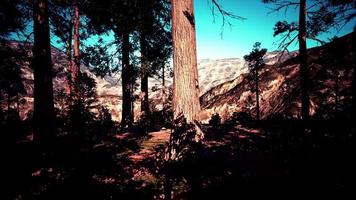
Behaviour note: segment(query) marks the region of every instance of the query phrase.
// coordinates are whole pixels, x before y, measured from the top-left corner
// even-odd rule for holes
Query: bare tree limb
[[[246,18],[239,16],[231,12],[225,10],[220,3],[216,0],[210,0],[212,4],[209,3],[209,0],[207,0],[208,2],[208,4],[212,13],[214,23],[217,15],[215,9],[219,12],[222,18],[222,23],[221,30],[222,28],[220,35],[223,36],[223,30],[226,24],[231,28],[232,25],[229,19],[242,20],[246,20]]]

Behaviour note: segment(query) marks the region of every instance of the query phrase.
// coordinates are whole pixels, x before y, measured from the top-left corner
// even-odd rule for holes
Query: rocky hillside
[[[198,60],[198,64],[201,102],[203,109],[202,118],[206,123],[214,113],[218,113],[223,119],[227,119],[235,112],[245,112],[254,115],[255,111],[255,97],[253,87],[254,83],[253,78],[248,72],[248,67],[244,60],[239,58],[213,59]],[[350,89],[354,55],[351,44],[353,39],[351,35],[347,35],[330,44],[309,50],[309,60],[311,71],[311,113],[316,116],[318,114],[322,115],[326,105],[333,105],[336,93],[338,97],[338,109],[341,109],[350,98]],[[300,108],[299,93],[299,77],[298,52],[292,52],[281,57],[279,52],[269,52],[264,58],[266,65],[260,70],[261,115],[265,118],[274,115],[283,115],[287,117],[298,117]],[[120,121],[122,99],[121,94],[121,84],[120,73],[109,75],[102,78],[94,75],[87,67],[82,65],[80,70],[95,79],[98,102],[97,104],[108,108],[114,120]],[[64,92],[66,84],[67,63],[65,54],[59,49],[52,47],[52,60],[54,64],[54,86],[55,96]],[[29,66],[29,61],[25,61],[21,69],[23,82],[27,93],[20,97],[20,114],[22,118],[26,117],[29,111],[33,109],[33,73]],[[161,98],[162,83],[160,79],[154,77],[149,79],[150,98],[154,103],[153,108],[158,110],[162,109]],[[328,62],[327,53],[328,48],[341,47],[346,54],[335,63],[343,63],[336,68]],[[28,52],[28,57],[31,57],[32,45],[14,42],[9,43],[14,48],[18,48],[21,44]],[[140,116],[140,100],[134,104],[136,118]],[[338,74],[339,91],[335,93],[335,74]],[[172,79],[168,77],[166,82],[168,89],[172,84]],[[135,95],[140,97],[138,88]],[[6,102],[2,102],[2,106],[7,107]],[[139,79],[136,84],[139,89]]]
[[[200,78],[199,79],[201,87],[201,94],[222,83],[234,79],[248,70],[243,60],[236,58],[230,58],[228,59],[211,60],[207,59],[198,62]],[[114,120],[120,121],[122,99],[121,96],[122,91],[121,82],[121,76],[120,72],[105,76],[106,77],[99,77],[92,73],[86,66],[82,65],[80,70],[84,73],[86,73],[95,80],[96,84],[97,97],[99,101],[98,104],[107,107],[111,113]],[[27,114],[33,109],[33,70],[29,67],[30,61],[26,60],[21,68],[21,76],[25,87],[26,93],[20,96],[20,114],[21,118],[26,118]],[[55,96],[64,92],[66,87],[67,65],[66,57],[65,53],[54,47],[52,47],[52,59],[54,71],[54,86]],[[158,105],[152,106],[158,110],[162,108],[160,101],[161,97],[162,81],[156,77],[149,78],[150,99]],[[27,52],[29,59],[31,56],[32,45],[28,43],[9,42],[8,45],[15,49],[22,48]],[[135,116],[139,116],[140,110],[140,103],[138,100],[135,104]],[[166,82],[168,89],[172,84],[172,79],[167,75]],[[6,102],[1,102],[1,103],[5,110],[7,106]],[[139,89],[138,90],[134,93],[139,97]],[[138,79],[136,86],[139,88],[139,81]]]
[[[350,110],[352,92],[351,88],[355,66],[355,53],[353,49],[354,35],[349,34],[321,47],[313,48],[308,50],[308,61],[310,69],[310,102],[311,106],[310,111],[315,118],[322,117],[331,117],[337,114],[345,114],[345,111]],[[298,53],[294,52],[290,57],[279,63],[267,62],[262,68],[259,73],[260,89],[260,110],[262,118],[279,117],[298,118],[300,114],[300,86],[298,57]],[[225,120],[229,118],[234,112],[244,112],[253,116],[255,115],[255,106],[254,79],[252,75],[248,73],[244,73],[234,79],[214,87],[201,96],[201,102],[204,110],[203,117],[207,120],[212,114],[217,113]]]

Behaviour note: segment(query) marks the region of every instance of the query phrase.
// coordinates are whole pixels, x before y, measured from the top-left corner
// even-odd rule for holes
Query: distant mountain
[[[351,87],[355,68],[355,53],[352,45],[354,41],[354,34],[349,34],[323,46],[314,48],[308,50],[308,60],[310,71],[310,102],[311,106],[310,111],[313,116],[326,118],[331,117],[339,110],[343,114],[347,115],[350,110],[352,95],[352,91]],[[268,118],[280,116],[291,118],[298,118],[300,114],[300,86],[298,56],[298,52],[293,52],[287,57],[283,58],[281,62],[276,61],[276,56],[271,57],[267,55],[267,64],[259,71],[260,81],[260,110],[262,118]],[[254,77],[248,73],[243,73],[237,77],[227,81],[212,88],[202,95],[200,99],[203,110],[202,117],[207,121],[212,114],[217,113],[225,120],[229,118],[235,112],[244,112],[254,116],[255,112]],[[332,58],[328,53],[331,49],[339,57]],[[335,102],[336,96],[338,100],[338,106]]]
[[[203,60],[199,61],[199,79],[201,87],[201,95],[216,85],[217,85],[235,78],[242,73],[246,72],[247,68],[243,60],[236,58],[232,58],[230,59],[208,60]],[[103,78],[95,75],[85,66],[81,64],[81,71],[87,74],[94,79],[97,85],[97,96],[100,104],[106,107],[111,111],[114,120],[120,120],[122,99],[121,73],[120,72],[107,75]],[[51,48],[54,76],[53,82],[55,95],[56,95],[65,90],[67,73],[67,62],[65,53],[54,47]],[[26,92],[24,95],[20,95],[20,102],[23,102],[20,107],[20,114],[22,118],[26,117],[28,112],[33,109],[33,71],[29,66],[30,62],[28,61],[24,63],[21,69],[21,75],[25,88]],[[158,109],[163,108],[160,104],[161,95],[162,81],[156,77],[149,78],[150,99],[155,100]],[[32,55],[32,44],[28,43],[20,43],[15,41],[11,41],[6,45],[10,45],[13,49],[22,48],[27,50],[29,59]],[[172,78],[166,74],[166,84],[168,88],[172,86]],[[140,111],[140,103],[138,100],[135,104],[135,113],[136,117]],[[138,89],[134,94],[139,95],[139,80],[137,80],[137,84]],[[2,102],[2,107],[6,107],[6,102]]]
[[[238,58],[227,58],[223,59],[203,59],[198,61],[198,68],[200,91],[201,96],[211,89],[223,83],[234,80],[240,75],[248,72],[248,66],[244,59]],[[295,52],[283,54],[282,57],[281,52],[275,51],[273,52],[269,52],[265,55],[264,59],[267,64],[271,65],[276,63],[285,61],[285,60],[295,56],[296,54]]]
[[[224,120],[231,116],[233,112],[241,112],[254,113],[254,106],[253,79],[249,73],[247,65],[243,59],[239,58],[227,58],[223,59],[203,59],[198,61],[198,69],[201,100],[201,104],[203,108],[202,118],[207,122],[212,114],[219,113]],[[281,56],[281,52],[268,52],[264,58],[266,65],[260,72],[261,113],[263,117],[269,117],[270,115],[281,114],[291,117],[298,117],[300,105],[299,98],[299,68],[297,56],[299,52],[292,52]],[[122,101],[121,94],[122,90],[121,85],[121,76],[120,72],[101,78],[92,73],[86,66],[82,65],[81,72],[86,73],[96,81],[97,85],[97,89],[98,104],[107,107],[112,114],[114,120],[120,121],[121,116],[121,107]],[[311,78],[313,81],[311,105],[312,113],[315,114],[320,107],[321,103],[326,100],[318,97],[319,92],[323,93],[331,102],[329,93],[332,93],[333,81],[330,77],[330,69],[324,67],[319,63],[323,61],[322,57],[325,47],[319,47],[308,50],[311,72]],[[67,63],[65,53],[56,48],[52,47],[52,61],[54,65],[54,87],[55,95],[65,90],[67,71]],[[21,117],[25,118],[28,112],[33,109],[33,73],[29,66],[28,60],[21,69],[21,74],[26,91],[25,95],[20,96],[22,104],[20,105]],[[161,96],[162,82],[157,77],[149,78],[149,97],[155,105],[151,106],[159,110],[162,108]],[[340,66],[340,82],[343,86],[341,90],[349,91],[350,82],[351,78],[347,66]],[[348,35],[337,40],[336,43],[339,43],[346,48],[350,48],[352,37]],[[28,43],[9,42],[13,48],[18,48],[19,44],[26,48],[30,58],[32,51],[32,45]],[[140,102],[136,101],[134,107],[135,116],[138,117],[140,112]],[[166,84],[169,89],[172,84],[172,80],[167,73]],[[136,85],[138,88],[135,93],[139,97],[139,79]],[[0,104],[6,109],[6,101]],[[349,61],[348,65],[353,66],[355,65]],[[343,96],[343,101],[349,97]],[[322,78],[323,73],[328,75]],[[335,42],[327,45],[334,45]]]

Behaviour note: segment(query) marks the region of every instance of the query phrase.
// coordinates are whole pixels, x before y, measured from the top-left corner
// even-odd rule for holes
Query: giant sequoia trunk
[[[191,146],[192,138],[191,134],[194,133],[195,142],[200,142],[204,136],[199,126],[196,122],[199,118],[200,107],[197,63],[196,52],[196,41],[194,15],[193,0],[172,0],[172,28],[173,50],[173,68],[174,72],[173,81],[173,104],[174,130],[171,134],[170,139],[170,145],[166,148],[165,160],[178,160],[183,158],[185,153],[189,152],[194,147]]]
[[[33,15],[34,25],[34,36],[33,59],[32,65],[34,72],[34,132],[35,134],[41,142],[46,142],[54,136],[54,113],[53,94],[52,71],[51,55],[50,42],[49,27],[48,14],[48,0],[35,0],[34,3]]]
[[[299,33],[298,37],[299,41],[299,57],[300,61],[301,91],[301,105],[302,103],[301,115],[303,120],[308,120],[309,118],[309,94],[308,89],[309,91],[309,71],[307,61],[307,55],[306,34],[306,0],[300,0],[300,4],[299,23]]]
[[[121,73],[122,79],[122,113],[121,126],[125,128],[128,124],[130,126],[133,122],[133,111],[132,94],[133,88],[132,90],[132,85],[131,81],[132,77],[132,70],[130,66],[129,56],[130,54],[130,48],[129,33],[123,33],[122,36],[122,75]]]
[[[197,64],[196,47],[196,40],[194,14],[193,0],[172,0],[172,26],[173,48],[173,68],[174,72],[173,83],[173,103],[174,119],[183,114],[188,123],[198,119],[198,115],[200,111],[198,76]]]

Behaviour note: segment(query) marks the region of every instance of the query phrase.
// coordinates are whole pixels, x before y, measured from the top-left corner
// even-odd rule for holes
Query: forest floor
[[[183,160],[176,162],[167,162],[162,158],[170,138],[171,130],[167,129],[145,135],[140,135],[132,132],[120,133],[101,138],[93,138],[83,141],[78,137],[64,136],[58,139],[51,152],[46,154],[40,154],[38,149],[30,142],[19,143],[14,147],[12,157],[16,159],[6,163],[7,171],[9,178],[4,180],[6,184],[5,191],[9,192],[9,199],[160,199],[214,199],[240,195],[279,194],[283,192],[308,192],[317,193],[321,191],[336,192],[344,192],[351,189],[350,181],[355,172],[355,165],[352,160],[352,153],[355,148],[353,144],[355,130],[349,127],[335,128],[317,126],[305,132],[298,124],[259,126],[252,124],[243,126],[239,125],[232,126],[220,125],[216,127],[204,126],[205,140],[202,145],[194,147],[192,153],[186,156]]]

